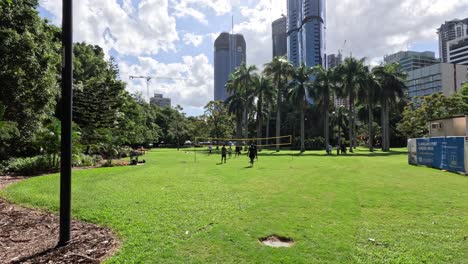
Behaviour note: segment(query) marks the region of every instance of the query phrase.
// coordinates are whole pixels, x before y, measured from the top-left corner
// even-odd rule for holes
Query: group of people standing
[[[255,143],[251,143],[248,148],[247,150],[247,154],[249,157],[251,166],[253,167],[254,161],[256,158],[258,161],[258,151],[257,147]],[[232,152],[232,146],[230,144],[227,148],[225,144],[224,143],[221,149],[221,163],[226,163],[227,157],[231,158]],[[241,156],[242,154],[242,146],[240,146],[236,145],[235,150],[235,157]],[[212,145],[209,145],[208,148],[209,154],[213,153],[212,152]]]

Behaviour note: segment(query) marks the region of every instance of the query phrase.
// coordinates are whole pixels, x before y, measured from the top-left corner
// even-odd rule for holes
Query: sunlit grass
[[[323,152],[308,152],[300,156],[287,152],[264,151],[253,168],[249,168],[247,156],[228,159],[227,164],[218,165],[221,156],[199,153],[195,156],[193,152],[169,150],[154,150],[145,156],[147,163],[143,166],[107,168],[75,171],[73,178],[73,217],[110,227],[121,236],[123,244],[116,256],[109,259],[109,263],[352,263],[468,263],[468,178],[428,168],[407,165],[407,156],[403,150],[386,155],[380,152],[372,154],[362,150],[353,155],[336,157],[323,156]],[[15,202],[56,212],[58,208],[58,174],[26,180],[6,189],[2,194]],[[273,234],[294,238],[295,244],[292,248],[271,248],[260,245],[258,239]]]

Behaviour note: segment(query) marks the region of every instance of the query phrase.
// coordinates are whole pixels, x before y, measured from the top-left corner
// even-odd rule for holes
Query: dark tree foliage
[[[0,154],[0,158],[12,155],[26,155],[34,153],[34,136],[41,127],[41,123],[54,108],[55,98],[58,91],[56,78],[57,74],[56,70],[60,62],[59,50],[60,46],[60,34],[58,29],[40,18],[36,9],[39,1],[33,0],[20,0],[16,1],[0,1],[0,103],[4,108],[3,120],[15,123],[19,134],[7,139],[9,146],[14,144],[15,148],[4,148]]]

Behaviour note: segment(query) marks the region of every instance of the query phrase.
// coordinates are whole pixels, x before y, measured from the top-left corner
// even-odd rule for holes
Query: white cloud
[[[428,42],[437,43],[437,37],[436,30],[444,21],[456,18],[464,18],[468,16],[468,0],[403,0],[399,1],[391,0],[328,0],[327,5],[327,53],[335,53],[343,47],[344,40],[347,40],[344,50],[345,55],[353,54],[353,56],[366,57],[371,61],[379,61],[384,55],[405,49],[415,43]]]
[[[259,0],[254,8],[240,7],[241,14],[247,19],[239,23],[234,26],[234,33],[238,33],[243,34],[246,41],[247,57],[247,63],[256,65],[260,70],[263,69],[263,65],[272,60],[272,33],[271,24],[275,19],[280,18],[281,14],[286,11],[286,1],[278,0]]]
[[[181,1],[174,6],[174,9],[177,11],[173,14],[177,17],[191,17],[197,20],[201,23],[206,25],[209,23],[208,22],[205,15],[201,12],[200,11],[190,7],[188,7],[186,2]]]
[[[157,54],[160,50],[165,51],[175,50],[175,43],[178,39],[178,35],[176,29],[176,19],[168,14],[168,0],[142,0],[135,7],[130,0],[124,0],[122,6],[114,0],[101,0],[97,1],[87,0],[81,0],[78,4],[75,0],[74,11],[74,37],[75,41],[84,41],[101,46],[106,51],[113,49],[123,55]],[[61,0],[41,0],[40,5],[53,14],[55,23],[60,25],[61,17]]]
[[[182,56],[182,63],[172,63],[166,64],[158,61],[151,57],[138,57],[138,62],[134,64],[130,64],[126,62],[120,62],[119,65],[121,76],[140,75],[181,78],[181,80],[159,80],[155,79],[150,81],[150,96],[154,93],[161,93],[172,99],[172,104],[175,105],[179,104],[188,107],[200,108],[213,98],[213,67],[209,62],[207,56],[203,54],[193,56]],[[136,79],[138,80],[128,81],[127,89],[133,93],[138,92],[142,92],[145,97],[147,96],[146,89],[146,80],[142,79]]]
[[[198,35],[191,33],[188,33],[184,34],[183,40],[186,45],[192,45],[196,47],[197,47],[202,44],[203,40],[203,35]]]
[[[190,8],[196,10],[205,9],[203,10],[210,9],[215,12],[217,16],[223,15],[232,11],[233,6],[237,6],[242,2],[239,0],[181,0],[177,1],[173,0],[176,4],[176,6],[180,6],[186,8]]]

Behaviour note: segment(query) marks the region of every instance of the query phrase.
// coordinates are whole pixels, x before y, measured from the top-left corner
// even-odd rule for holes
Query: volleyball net
[[[251,144],[255,144],[259,147],[266,148],[266,147],[287,146],[292,145],[292,137],[290,134],[285,136],[274,137],[254,138],[221,138],[203,137],[199,137],[195,138],[194,145],[197,147],[209,146],[210,145],[216,147],[225,145],[226,146],[246,146]]]

